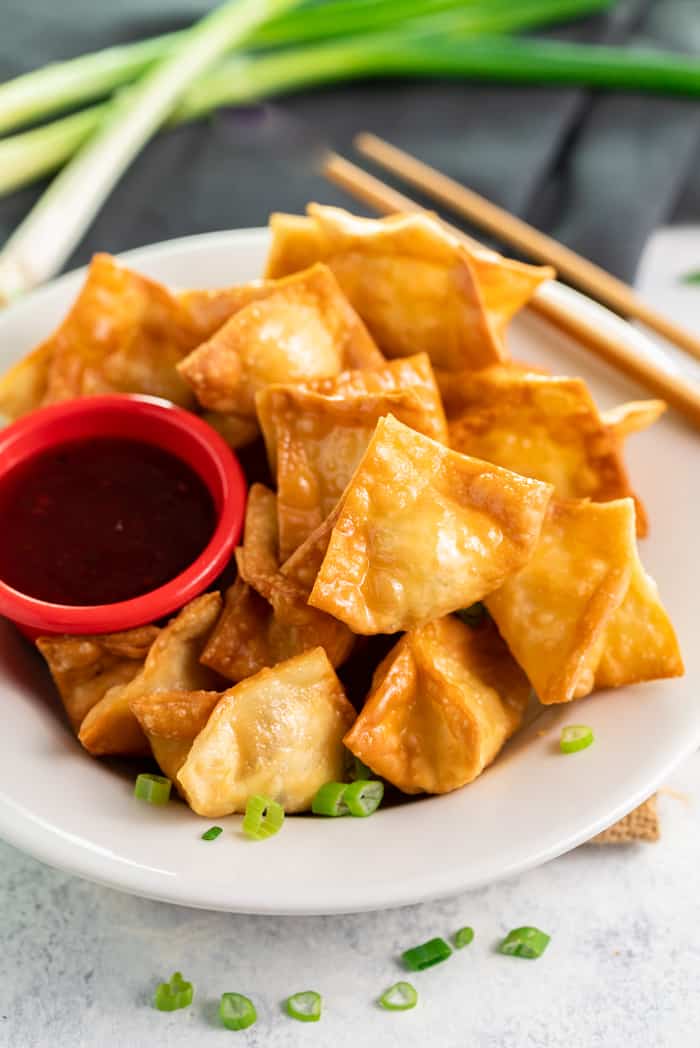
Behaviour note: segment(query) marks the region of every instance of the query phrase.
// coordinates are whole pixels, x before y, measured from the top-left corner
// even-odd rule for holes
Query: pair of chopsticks
[[[657,312],[640,299],[630,287],[601,268],[418,159],[371,134],[359,134],[354,142],[358,151],[499,240],[512,245],[535,261],[553,265],[561,276],[622,316],[636,319],[694,357],[700,360],[700,339]],[[530,308],[566,334],[668,402],[700,428],[700,386],[636,353],[627,342],[599,329],[568,306],[545,284],[540,287],[530,303]],[[425,210],[419,204],[335,153],[329,153],[322,172],[328,179],[382,214]],[[483,246],[446,221],[442,224],[470,248]]]

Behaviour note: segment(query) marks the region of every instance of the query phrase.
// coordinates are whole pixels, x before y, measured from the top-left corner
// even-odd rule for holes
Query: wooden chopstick
[[[502,241],[512,245],[535,261],[553,265],[560,276],[621,315],[634,318],[696,358],[700,360],[700,338],[659,313],[642,300],[631,287],[608,272],[542,232],[427,164],[374,135],[363,133],[356,136],[354,143],[358,151],[468,220],[474,225]]]
[[[530,303],[531,309],[602,358],[665,400],[700,428],[700,387],[645,358],[639,356],[624,342],[599,329],[563,304],[546,283],[540,287]],[[425,211],[416,201],[404,195],[337,154],[328,153],[322,172],[328,179],[382,214]],[[471,248],[482,248],[481,244],[455,227],[440,219],[446,228]]]

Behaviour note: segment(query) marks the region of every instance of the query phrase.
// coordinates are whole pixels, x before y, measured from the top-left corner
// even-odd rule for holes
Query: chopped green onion
[[[453,951],[444,939],[437,937],[418,946],[405,951],[402,955],[402,959],[407,969],[414,971],[424,970],[449,958]]]
[[[354,758],[354,771],[353,776],[354,780],[369,780],[373,778],[373,772],[361,759],[356,756]]]
[[[560,740],[560,751],[567,754],[576,752],[588,748],[594,741],[594,737],[592,729],[585,725],[569,725],[562,729]]]
[[[682,274],[679,278],[680,282],[687,285],[693,285],[700,284],[700,270],[694,270]]]
[[[134,787],[134,797],[154,805],[165,805],[169,801],[172,783],[168,778],[156,774],[142,773],[137,776]]]
[[[322,998],[316,991],[304,991],[293,994],[289,997],[285,1003],[287,1014],[294,1019],[304,1022],[316,1022],[320,1020],[322,1007]]]
[[[248,1028],[256,1022],[257,1014],[254,1004],[248,997],[238,993],[229,992],[222,994],[219,1009],[219,1015],[222,1023],[228,1030],[240,1030]]]
[[[474,940],[474,933],[473,928],[466,926],[461,928],[455,933],[454,940],[455,947],[459,949],[466,947]]]
[[[536,928],[527,926],[511,930],[498,948],[500,953],[507,955],[531,959],[540,957],[547,947],[550,941],[550,936]]]
[[[408,1010],[414,1008],[418,1001],[418,995],[416,990],[410,983],[403,981],[399,981],[391,986],[383,993],[378,1002],[381,1007],[390,1011],[399,1011]]]
[[[347,783],[329,782],[319,788],[312,801],[312,813],[319,815],[334,817],[347,815],[349,811],[344,799]]]
[[[217,826],[213,826],[201,835],[201,839],[207,841],[215,840],[220,836],[223,831],[222,827]]]
[[[483,603],[477,602],[469,607],[456,612],[457,616],[467,625],[473,628],[482,624],[488,615],[486,608]]]
[[[384,784],[377,780],[363,780],[359,779],[345,787],[343,800],[351,815],[357,817],[365,817],[374,813],[382,801],[384,793]]]
[[[263,795],[254,795],[248,799],[242,828],[244,833],[249,837],[256,840],[261,840],[271,837],[279,831],[283,823],[285,815],[283,807],[277,802]]]
[[[192,1003],[194,992],[193,984],[184,980],[180,972],[175,972],[169,982],[159,984],[154,995],[154,1007],[161,1011],[172,1011],[188,1007]]]

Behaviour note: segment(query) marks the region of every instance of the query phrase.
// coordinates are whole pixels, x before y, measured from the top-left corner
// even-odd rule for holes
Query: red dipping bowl
[[[241,533],[246,499],[246,482],[238,460],[220,436],[201,419],[167,401],[152,397],[127,394],[108,394],[65,401],[36,410],[0,431],[0,477],[35,455],[71,442],[97,437],[129,438],[156,446],[185,462],[201,479],[212,496],[217,516],[216,529],[207,546],[191,565],[167,583],[138,597],[115,603],[90,606],[59,605],[31,597],[0,581],[0,614],[14,622],[30,639],[47,634],[87,634],[119,632],[155,621],[174,612],[205,590],[228,564]]]

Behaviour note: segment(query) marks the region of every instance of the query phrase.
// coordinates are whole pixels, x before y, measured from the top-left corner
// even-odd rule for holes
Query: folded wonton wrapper
[[[474,780],[493,759],[521,723],[530,692],[529,683],[490,621],[473,629],[449,615],[405,634],[376,670],[368,699],[345,740],[346,747],[375,772],[405,793],[446,793]]]
[[[38,637],[36,644],[47,663],[73,729],[77,734],[86,715],[112,687],[128,683],[142,670],[147,654],[159,632],[156,626],[145,626],[120,633],[90,636],[56,636]]]
[[[527,674],[541,702],[548,705],[583,697],[596,688],[683,674],[683,667],[673,628],[659,600],[654,582],[644,573],[636,551],[634,502],[628,498],[605,503],[593,503],[586,501],[552,502],[537,547],[527,564],[486,599],[486,605],[516,660]]]
[[[173,690],[144,694],[130,700],[130,708],[140,725],[147,739],[154,757],[164,775],[174,781],[188,754],[195,739],[205,726],[210,715],[221,697],[220,692]]]
[[[390,413],[407,426],[424,433],[434,431],[434,415],[413,389],[388,392],[355,394],[345,397],[331,397],[290,386],[273,386],[257,394],[258,416],[265,440],[270,465],[277,482],[277,505],[281,559],[286,559],[333,510],[351,478],[368,445],[378,420]]]
[[[554,276],[550,268],[524,265],[487,250],[468,249],[435,218],[425,213],[400,214],[377,220],[356,217],[341,209],[309,204],[307,217],[273,213],[269,222],[273,238],[265,275],[278,278],[320,261],[326,263],[387,357],[407,356],[422,350],[428,353],[434,365],[450,370],[484,367],[507,357],[502,335],[510,317],[527,302],[541,282]]]
[[[254,484],[249,491],[243,545],[236,552],[240,575],[226,593],[223,611],[201,657],[202,662],[230,680],[239,681],[269,667],[320,645],[325,649],[332,664],[337,667],[349,656],[354,643],[353,635],[346,626],[330,616],[308,606],[307,600],[325,548],[310,548],[304,557],[303,571],[295,572],[293,564],[288,574],[282,575],[279,566],[276,496],[261,484]]]
[[[346,299],[329,269],[322,265],[316,265],[305,271],[267,286],[267,294],[236,312],[211,339],[192,352],[179,366],[179,372],[191,386],[200,404],[210,410],[255,418],[255,393],[270,383],[284,383],[333,376],[346,369],[381,366],[384,361],[362,322]]]
[[[458,392],[461,404],[460,413],[449,423],[449,443],[456,451],[492,462],[526,476],[551,483],[560,499],[589,498],[595,501],[606,501],[632,495],[628,476],[622,460],[620,434],[634,423],[638,429],[658,416],[659,401],[648,402],[647,411],[639,402],[629,407],[634,409],[634,421],[619,408],[616,425],[609,426],[599,412],[583,379],[544,376],[496,366],[477,373],[462,374]],[[638,523],[641,535],[646,533],[646,518],[638,502]]]
[[[200,664],[199,657],[221,610],[221,596],[217,593],[206,593],[187,604],[160,632],[150,649],[141,672],[126,685],[118,685],[110,689],[90,711],[82,722],[78,739],[92,755],[149,753],[149,747],[139,724],[130,707],[131,701],[158,691],[216,689],[221,683],[220,678],[210,669]]]
[[[368,449],[342,499],[324,559],[308,603],[340,619],[358,634],[389,633],[409,629],[483,599],[526,562],[538,539],[543,518],[552,490],[550,486],[452,451],[387,416],[379,422]]]
[[[286,812],[308,811],[315,792],[326,782],[344,779],[345,752],[342,739],[356,716],[323,649],[316,648],[248,678],[225,693],[194,742],[177,780],[190,806],[197,814],[214,817],[245,811],[248,798],[260,793],[282,804]]]

